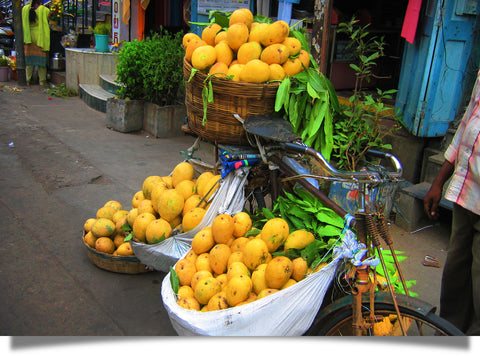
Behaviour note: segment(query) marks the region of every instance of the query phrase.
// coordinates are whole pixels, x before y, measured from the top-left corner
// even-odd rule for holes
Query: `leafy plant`
[[[111,30],[111,26],[108,24],[103,23],[99,23],[93,28],[93,32],[94,34],[103,35],[110,35]]]
[[[322,153],[325,158],[329,161],[333,147],[333,116],[340,111],[337,95],[330,80],[320,72],[315,62],[311,61],[314,67],[310,67],[292,77],[288,76],[282,81],[277,91],[275,106],[275,111],[280,112],[283,110],[285,118],[292,124],[295,134],[301,137],[304,143]],[[308,42],[306,41],[304,33],[300,30],[292,30],[291,34],[301,41],[303,49],[309,52]]]
[[[118,53],[117,72],[117,82],[122,84],[121,88],[117,91],[117,94],[121,99],[142,100],[144,97],[143,78],[142,69],[148,59],[147,58],[146,46],[145,41],[135,39],[130,42],[124,42],[122,50]]]
[[[161,105],[170,105],[175,103],[177,98],[183,87],[183,53],[181,45],[182,39],[182,34],[178,33],[173,35],[165,31],[159,34],[154,34],[144,40],[134,40],[130,42],[125,42],[119,53],[119,57],[117,67],[117,82],[124,84],[116,94],[122,99],[145,100]]]
[[[293,249],[289,250],[288,255],[289,258],[303,257],[307,262],[310,267],[315,268],[320,262],[327,262],[331,259],[333,247],[339,243],[344,224],[343,218],[337,215],[334,211],[327,207],[318,199],[308,192],[300,188],[294,188],[293,193],[283,192],[282,196],[278,198],[271,211],[265,207],[252,218],[253,226],[251,234],[258,233],[266,221],[275,217],[280,217],[287,222],[291,231],[303,229],[312,232],[316,240],[301,250]],[[286,252],[275,252],[274,255],[286,255]]]
[[[77,94],[75,90],[67,88],[65,83],[62,83],[58,86],[54,86],[48,89],[47,90],[47,94],[55,96],[65,98],[76,96]]]
[[[8,58],[9,57],[7,57],[3,55],[3,56],[0,57],[0,67],[4,67],[9,66],[10,62]]]
[[[357,170],[359,162],[364,159],[366,152],[370,149],[385,150],[392,149],[391,145],[383,143],[384,138],[400,127],[401,121],[394,115],[394,124],[390,129],[386,129],[381,123],[391,109],[384,104],[384,99],[391,99],[396,90],[383,91],[377,88],[376,95],[363,91],[364,82],[369,82],[375,77],[374,70],[377,60],[384,56],[384,40],[371,35],[367,30],[369,25],[361,27],[357,26],[358,19],[353,18],[349,23],[339,23],[339,33],[346,33],[350,39],[347,48],[353,48],[353,57],[356,62],[349,65],[355,72],[356,77],[353,95],[349,99],[350,104],[344,107],[340,115],[335,116],[334,121],[333,151],[332,156],[335,160],[338,168],[353,171]]]
[[[329,161],[333,146],[333,118],[335,114],[339,109],[339,105],[337,96],[330,81],[324,75],[314,68],[308,68],[308,69],[292,77],[286,77],[279,86],[276,97],[275,106],[275,111],[279,112],[283,109],[286,117],[293,126],[294,133],[301,137],[304,143],[322,153],[325,158]]]
[[[145,90],[145,100],[162,105],[170,105],[175,104],[178,94],[179,89],[183,88],[183,63],[184,51],[182,48],[182,38],[183,34],[180,32],[173,34],[163,30],[160,34],[156,33],[151,37],[145,40],[145,50],[149,58],[143,65],[142,70],[143,83]]]

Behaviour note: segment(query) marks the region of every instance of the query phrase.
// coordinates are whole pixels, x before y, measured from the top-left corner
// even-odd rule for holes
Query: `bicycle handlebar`
[[[369,171],[361,171],[357,172],[349,171],[344,171],[338,170],[329,164],[322,154],[314,149],[304,145],[293,143],[281,143],[280,145],[286,150],[291,152],[303,154],[307,154],[315,158],[331,176],[339,178],[360,180],[364,179],[373,180],[371,179],[382,180],[382,179],[378,173]],[[368,154],[375,157],[389,159],[396,171],[389,171],[385,173],[392,178],[397,178],[402,176],[403,170],[401,163],[394,155],[376,150],[368,150]]]

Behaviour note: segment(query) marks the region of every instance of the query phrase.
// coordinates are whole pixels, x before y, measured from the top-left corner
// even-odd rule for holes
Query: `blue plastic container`
[[[109,35],[95,34],[95,51],[98,52],[108,52],[110,51],[109,46]]]

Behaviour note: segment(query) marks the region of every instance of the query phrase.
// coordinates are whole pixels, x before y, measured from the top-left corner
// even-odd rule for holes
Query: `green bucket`
[[[95,34],[95,51],[98,52],[109,52],[109,35]]]

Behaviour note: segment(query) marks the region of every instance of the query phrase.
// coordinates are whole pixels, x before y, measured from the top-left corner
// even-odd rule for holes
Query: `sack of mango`
[[[301,29],[292,29],[287,22],[281,20],[275,21],[267,17],[256,15],[254,16],[249,9],[243,8],[235,10],[231,13],[215,12],[211,13],[211,22],[203,25],[201,36],[193,32],[186,33],[183,38],[183,46],[185,50],[185,58],[193,68],[208,74],[241,82],[260,83],[283,80],[287,76],[293,76],[308,68],[311,62],[308,43]]]

